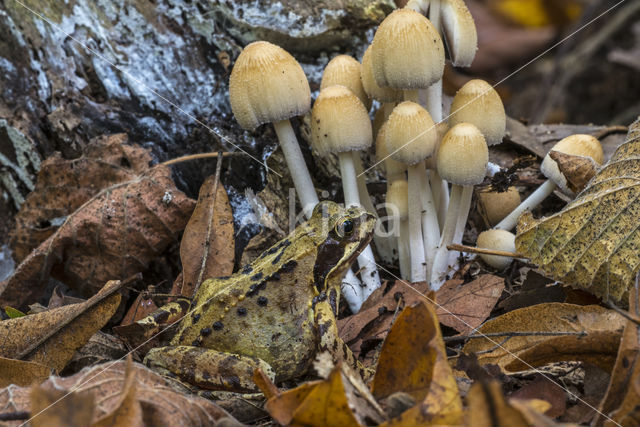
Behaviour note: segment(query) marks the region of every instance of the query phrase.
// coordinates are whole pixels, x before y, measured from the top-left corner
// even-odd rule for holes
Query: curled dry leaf
[[[212,402],[206,399],[175,390],[179,385],[173,383],[138,363],[131,363],[130,369],[126,369],[127,361],[118,361],[87,368],[70,377],[51,377],[39,387],[46,391],[56,390],[65,394],[72,391],[76,394],[92,395],[95,406],[93,410],[93,423],[108,419],[115,422],[109,426],[132,425],[127,423],[132,405],[141,408],[142,418],[147,425],[182,425],[191,426],[214,425],[217,420],[230,415]],[[30,404],[31,388],[11,386],[0,391],[0,407],[4,408],[4,412],[32,411]]]
[[[169,245],[175,241],[178,234],[182,231],[193,208],[193,201],[176,188],[171,178],[171,171],[167,166],[157,165],[129,181],[124,181],[102,190],[67,217],[59,229],[44,241],[23,260],[11,277],[0,283],[0,305],[19,307],[36,298],[47,284],[50,275],[87,296],[91,296],[108,280],[128,277],[141,271]]]
[[[614,311],[598,306],[583,306],[561,303],[547,303],[515,310],[488,321],[478,330],[478,334],[492,334],[492,337],[472,339],[464,346],[463,353],[477,353],[480,364],[495,364],[509,371],[524,370],[550,362],[573,360],[590,362],[608,370],[613,364],[625,319]]]
[[[181,295],[190,298],[202,281],[209,278],[230,275],[233,271],[235,251],[233,217],[227,194],[222,183],[216,181],[215,176],[209,176],[201,186],[197,203],[184,232],[180,248],[180,255],[183,269],[182,274],[183,279]]]
[[[598,172],[598,166],[592,158],[587,156],[582,156],[572,155],[553,150],[549,152],[549,157],[556,162],[560,171],[567,180],[567,185],[572,192],[577,193],[583,190],[591,179]]]
[[[640,210],[640,119],[630,126],[626,142],[619,146],[611,159],[593,178],[582,192],[560,212],[540,220],[534,220],[530,214],[525,214],[520,217],[516,239],[516,250],[529,258],[551,277],[568,285],[585,290],[602,298],[611,300],[617,304],[626,304],[628,292],[640,265],[640,229],[637,225]]]
[[[83,346],[95,332],[102,328],[115,312],[120,302],[120,295],[116,292],[123,286],[119,281],[109,281],[100,292],[90,299],[80,304],[74,304],[35,314],[0,322],[0,356],[37,362],[57,372],[61,371],[73,356],[76,350]]]
[[[15,217],[15,227],[12,231],[10,243],[15,258],[19,263],[34,249],[55,232],[67,216],[71,214],[101,190],[121,182],[130,181],[149,167],[151,156],[148,150],[135,146],[127,145],[127,134],[116,134],[92,139],[86,147],[82,156],[71,160],[63,159],[57,152],[43,162],[39,171],[35,188],[28,196]]]
[[[432,305],[421,301],[405,308],[398,317],[386,338],[382,348],[372,387],[372,391],[375,397],[381,399],[400,391],[408,394],[420,403],[404,413],[398,418],[391,421],[389,425],[409,425],[429,422],[435,424],[456,424],[460,422],[462,414],[462,404],[455,379],[449,365],[435,310]]]
[[[267,401],[266,408],[271,416],[278,422],[283,425],[346,426],[356,426],[378,424],[384,420],[384,413],[359,377],[352,372],[348,367],[339,364],[332,371],[326,380],[316,381],[304,384],[294,389],[278,394]]]

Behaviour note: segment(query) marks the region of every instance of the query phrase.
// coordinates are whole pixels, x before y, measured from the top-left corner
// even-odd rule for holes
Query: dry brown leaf
[[[500,383],[496,382],[490,383],[477,383],[472,386],[467,395],[467,402],[468,406],[465,416],[465,425],[471,427],[536,427],[557,426],[552,420],[546,417],[539,411],[548,409],[548,403],[541,401],[535,401],[527,403],[532,401],[522,401],[515,399],[506,400],[503,396]]]
[[[95,332],[102,328],[115,312],[120,302],[121,296],[116,292],[124,285],[119,281],[109,281],[98,294],[83,303],[70,305],[47,311],[14,319],[7,320],[0,322],[0,356],[37,362],[54,370],[59,373],[72,357],[76,350],[84,345]]]
[[[141,403],[138,399],[136,385],[138,384],[135,378],[136,371],[133,367],[133,363],[130,355],[126,362],[124,378],[122,389],[119,393],[118,399],[111,412],[104,415],[94,422],[92,427],[140,427],[144,425]]]
[[[346,426],[357,426],[381,423],[385,415],[362,381],[348,368],[338,364],[332,371],[326,380],[311,382],[273,397],[267,401],[266,408],[274,419],[283,425]]]
[[[32,362],[0,357],[0,388],[4,388],[11,384],[15,384],[21,386],[28,386],[35,383],[39,383],[47,379],[51,373],[51,368],[35,362]]]
[[[88,393],[80,393],[74,392],[67,395],[66,391],[60,390],[43,388],[39,386],[31,387],[30,398],[31,419],[30,424],[35,427],[84,427],[89,426],[93,417],[94,405],[94,397]]]
[[[86,147],[82,156],[76,159],[65,160],[57,152],[43,162],[39,171],[35,188],[28,196],[15,217],[15,229],[12,229],[10,242],[16,261],[21,262],[36,247],[54,233],[64,219],[101,190],[121,182],[130,181],[149,167],[151,156],[148,150],[135,146],[127,145],[127,134],[116,134],[92,139]]]
[[[613,363],[617,347],[615,342],[619,340],[625,322],[623,317],[614,311],[598,306],[583,306],[561,303],[546,303],[515,310],[488,321],[479,329],[479,334],[491,334],[504,333],[504,336],[494,336],[469,340],[463,349],[463,353],[477,353],[480,364],[495,364],[507,370],[522,370],[551,361],[572,360],[589,361],[605,367]],[[555,333],[570,333],[574,335],[552,335]],[[523,336],[514,336],[513,333],[523,333]],[[524,361],[517,360],[516,356]]]
[[[580,156],[563,153],[559,151],[551,150],[549,155],[557,164],[560,171],[566,178],[568,188],[575,193],[582,191],[597,172],[599,167],[592,158],[587,156]]]
[[[209,176],[201,186],[197,203],[184,232],[180,248],[180,255],[183,269],[182,274],[183,280],[181,295],[191,298],[195,289],[207,278],[231,275],[234,266],[235,246],[233,218],[226,191],[221,183],[216,181],[214,176]]]
[[[119,359],[124,357],[128,353],[128,349],[122,340],[112,335],[99,331],[92,335],[88,342],[75,352],[71,360],[67,365],[61,374],[64,375],[77,372],[86,367],[95,365]]]
[[[549,403],[551,406],[544,414],[552,418],[558,417],[564,414],[566,407],[567,395],[564,389],[558,386],[558,384],[537,373],[534,380],[510,395],[510,398],[531,400],[529,399],[534,399],[543,400]]]
[[[632,321],[627,320],[622,337],[606,394],[599,406],[600,413],[594,421],[593,426],[614,425],[611,420],[624,425],[640,425],[640,415],[637,410],[640,400],[640,326]],[[631,293],[629,300],[629,311],[635,318],[640,318],[640,308],[638,302],[637,290]]]
[[[585,290],[602,298],[611,300],[616,303],[626,304],[628,291],[634,280],[640,266],[640,229],[637,225],[640,214],[640,184],[640,119],[629,128],[626,142],[619,146],[610,161],[604,165],[579,195],[560,212],[540,220],[534,220],[530,213],[520,216],[516,241],[516,250],[529,258],[551,277],[568,285]]]
[[[448,280],[436,293],[436,300],[439,305],[436,310],[440,323],[453,328],[463,334],[470,332],[481,325],[489,316],[501,295],[504,289],[504,278],[489,274],[485,274],[464,285],[462,280]]]
[[[91,394],[96,404],[93,414],[94,422],[114,412],[121,404],[125,381],[131,381],[135,386],[135,396],[143,412],[142,416],[147,425],[182,425],[191,426],[214,425],[217,420],[223,417],[232,418],[228,413],[209,400],[199,397],[189,395],[186,391],[178,392],[173,388],[178,386],[140,364],[134,363],[129,375],[125,377],[126,361],[119,361],[90,367],[70,377],[52,377],[39,386],[43,389],[60,391]],[[0,405],[5,413],[10,412],[31,411],[30,402],[30,388],[13,386],[0,390]]]
[[[25,258],[10,278],[0,283],[0,305],[19,307],[36,298],[48,281],[49,275],[65,283],[86,296],[91,296],[108,280],[119,278],[123,279],[141,271],[169,245],[175,241],[178,234],[182,231],[193,208],[193,201],[176,188],[171,178],[171,170],[166,166],[158,165],[129,181],[119,183],[101,191],[66,218],[64,224]]]
[[[408,394],[420,403],[397,419],[391,420],[390,425],[407,425],[428,422],[435,424],[456,424],[460,422],[462,414],[462,404],[455,379],[449,365],[435,310],[432,305],[422,302],[418,302],[413,305],[406,307],[398,317],[384,342],[372,386],[372,393],[379,399],[387,397],[396,392],[401,391]]]

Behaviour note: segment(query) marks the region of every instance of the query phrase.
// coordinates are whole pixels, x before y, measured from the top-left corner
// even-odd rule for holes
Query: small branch
[[[625,133],[625,135],[628,131],[628,127],[626,126],[610,126],[603,129],[602,129],[593,135],[596,139],[601,139],[606,137],[612,134],[621,133]]]
[[[469,253],[474,253],[490,255],[502,256],[506,257],[524,259],[528,260],[529,258],[521,254],[506,251],[494,250],[485,248],[481,248],[463,245],[454,243],[447,245],[447,249],[450,250]]]
[[[31,412],[25,411],[16,411],[18,412],[14,412],[0,413],[0,421],[12,421],[27,420],[31,418],[30,413]]]
[[[518,332],[515,331],[511,332],[500,332],[483,334],[459,335],[451,337],[445,337],[442,339],[446,342],[462,341],[469,339],[485,338],[492,337],[505,337],[510,338],[520,336],[586,336],[587,334],[585,331],[577,332],[562,331],[556,332],[539,331],[523,332]]]
[[[208,158],[217,157],[221,154],[224,157],[247,154],[242,152],[211,152],[209,153],[203,153],[188,155],[166,161],[161,163],[163,165],[171,165],[188,161]]]

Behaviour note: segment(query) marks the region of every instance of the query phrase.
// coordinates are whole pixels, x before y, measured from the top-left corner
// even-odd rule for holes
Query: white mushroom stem
[[[497,224],[494,228],[508,231],[513,229],[517,224],[519,216],[526,211],[529,211],[535,208],[555,190],[556,185],[552,180],[548,179],[515,209],[510,214]]]
[[[422,208],[421,197],[422,187],[420,168],[424,169],[423,161],[419,163],[408,167],[408,208],[409,238],[411,265],[411,282],[426,281],[425,256],[422,229],[422,216],[421,212]]]
[[[319,201],[308,170],[289,120],[285,120],[273,123],[277,135],[292,177],[293,182],[306,218],[310,218],[314,207],[319,203]],[[353,313],[357,313],[362,303],[362,301],[359,291],[361,287],[360,281],[351,270],[348,270],[342,281],[342,292]]]
[[[427,176],[423,161],[418,168],[422,190],[420,194],[421,198],[422,214],[422,228],[426,270],[426,277],[430,277],[431,270],[433,265],[433,261],[440,238],[440,231],[437,218],[437,213],[430,185]]]
[[[400,226],[397,245],[398,247],[399,260],[401,277],[405,280],[410,280],[411,264],[410,266],[409,227],[408,218],[401,218],[403,219],[396,218]]]
[[[452,241],[455,233],[463,188],[457,184],[452,186],[450,201],[439,244],[434,258],[434,262],[431,275],[431,280],[430,285],[432,290],[438,290],[443,283],[448,269],[448,251],[447,247]]]
[[[463,186],[460,198],[460,203],[454,235],[451,243],[456,244],[461,244],[468,216],[470,210],[473,192],[473,186]],[[460,252],[450,250],[448,264],[454,264]]]
[[[358,257],[358,263],[361,270],[361,279],[364,286],[360,291],[360,304],[354,312],[359,311],[361,305],[368,297],[372,292],[379,288],[381,283],[372,250],[369,244],[363,250]],[[355,166],[353,161],[354,157],[350,151],[338,153],[345,202],[345,206],[360,205],[360,200],[357,183]]]
[[[427,89],[427,104],[426,108],[429,112],[434,122],[438,123],[443,120],[442,107],[442,78],[441,78]],[[429,14],[428,18],[438,33],[442,33],[440,22],[440,0],[431,0],[429,4]]]
[[[441,178],[436,169],[432,169],[430,173],[430,183],[437,212],[438,223],[441,231],[444,223],[449,203],[449,190],[447,182]]]

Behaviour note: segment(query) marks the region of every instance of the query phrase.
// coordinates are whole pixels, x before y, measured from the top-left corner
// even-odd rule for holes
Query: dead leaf
[[[533,380],[520,389],[511,394],[510,398],[525,400],[529,400],[534,399],[543,400],[549,403],[550,407],[544,414],[552,418],[556,418],[564,414],[566,407],[567,395],[564,389],[540,374],[536,374]]]
[[[481,382],[473,385],[467,395],[468,407],[465,416],[466,420],[465,425],[471,427],[532,427],[555,426],[555,422],[541,414],[538,410],[549,408],[541,400],[530,405],[516,399],[511,399],[507,402],[502,393],[501,387],[498,382],[485,383]]]
[[[282,425],[347,426],[357,426],[373,424],[378,424],[384,420],[384,413],[359,377],[352,373],[350,369],[339,364],[335,367],[326,380],[316,381],[304,384],[296,388],[279,394],[269,399],[266,404],[266,408],[274,419]]]
[[[2,345],[0,349],[0,356],[37,362],[54,370],[59,373],[72,357],[76,350],[84,345],[95,332],[102,328],[115,312],[120,302],[121,296],[116,292],[124,285],[119,281],[112,281],[107,283],[101,291],[90,299],[83,303],[70,305],[47,311],[15,319],[11,319],[0,322],[0,341]]]
[[[611,375],[610,381],[605,396],[599,406],[599,413],[594,421],[593,426],[612,425],[611,419],[617,423],[624,425],[640,425],[640,419],[637,409],[640,404],[640,326],[628,319],[625,325],[616,360]],[[629,297],[629,312],[636,318],[640,317],[640,308],[638,302],[637,288]]]
[[[229,275],[233,272],[235,252],[233,218],[226,191],[223,185],[213,176],[209,176],[201,186],[198,200],[184,232],[180,248],[180,255],[183,268],[183,282],[181,295],[190,298],[202,281],[209,278]]]
[[[38,386],[35,386],[31,389],[30,396],[31,420],[28,422],[35,427],[82,427],[89,426],[93,417],[94,405],[94,396],[88,393],[80,393],[76,392],[68,393],[62,390],[49,389]]]
[[[372,393],[379,399],[387,397],[396,392],[403,391],[420,403],[397,419],[391,420],[390,425],[402,425],[427,421],[434,424],[455,424],[460,422],[462,414],[462,404],[455,379],[449,365],[436,314],[433,306],[424,302],[418,302],[413,305],[406,307],[398,317],[386,338],[382,348],[372,386]]]
[[[92,424],[93,427],[129,427],[138,427],[144,425],[141,403],[137,398],[136,387],[138,383],[135,378],[136,371],[133,367],[133,363],[130,354],[126,361],[124,379],[122,389],[119,393],[118,399],[110,412],[104,415]]]
[[[436,293],[436,300],[439,305],[436,310],[437,318],[442,324],[453,328],[464,335],[478,327],[488,318],[504,289],[504,279],[495,275],[485,274],[464,285],[462,280],[448,280]]]
[[[571,286],[585,290],[606,300],[610,299],[617,304],[626,304],[628,290],[634,280],[640,264],[640,230],[637,226],[637,220],[640,215],[640,188],[637,184],[640,174],[640,120],[630,126],[626,142],[618,147],[612,158],[597,174],[580,194],[560,212],[540,220],[534,220],[530,214],[525,214],[520,217],[516,239],[516,249],[534,262],[548,275]]]
[[[550,158],[556,162],[560,171],[566,178],[568,188],[575,193],[582,191],[597,172],[599,167],[595,161],[591,157],[585,156],[580,156],[563,153],[559,151],[551,150],[549,153]]]
[[[154,312],[158,307],[155,303],[152,297],[155,287],[149,286],[146,291],[140,292],[132,304],[119,325],[124,326],[129,325],[141,319]]]
[[[47,379],[51,373],[51,368],[50,368],[39,363],[0,357],[0,388],[3,388],[13,384],[20,386],[28,386],[35,383],[39,383]]]
[[[112,335],[99,331],[92,335],[87,343],[75,352],[71,360],[67,365],[61,374],[66,375],[77,372],[86,367],[95,365],[123,358],[129,351],[122,340]]]
[[[118,183],[99,192],[66,218],[63,225],[25,258],[11,277],[0,283],[0,304],[18,307],[36,298],[48,282],[49,275],[63,282],[84,295],[91,296],[108,280],[119,278],[123,279],[141,271],[169,245],[175,241],[178,234],[182,231],[193,208],[193,201],[176,188],[171,178],[171,170],[166,166],[158,165],[131,180]]]
[[[614,311],[598,306],[583,306],[561,303],[545,303],[512,311],[486,322],[479,330],[479,334],[495,334],[504,333],[504,335],[469,340],[463,349],[463,353],[476,353],[481,364],[495,364],[510,372],[527,369],[553,361],[572,360],[587,361],[603,367],[612,366],[625,319]],[[518,336],[513,334],[521,333],[525,335]]]
[[[39,387],[45,390],[56,390],[65,394],[71,392],[92,395],[95,403],[93,414],[93,422],[107,417],[122,406],[123,401],[133,396],[142,410],[142,418],[147,425],[214,425],[219,418],[227,417],[233,419],[228,413],[209,400],[188,394],[185,390],[178,392],[174,387],[181,387],[138,363],[133,363],[131,371],[126,371],[126,361],[118,361],[94,366],[69,377],[51,377]],[[12,412],[31,411],[30,400],[31,388],[11,386],[0,390],[0,407],[4,408],[3,412]],[[127,395],[126,391],[135,388],[135,393]],[[131,386],[124,386],[127,381],[131,382]],[[129,401],[124,405],[130,405]]]
[[[57,152],[42,163],[35,188],[26,198],[15,218],[15,227],[10,234],[10,243],[16,262],[21,262],[33,250],[57,230],[67,216],[72,213],[101,190],[121,182],[130,181],[147,169],[152,158],[148,150],[127,144],[128,140],[126,133],[93,138],[86,147],[82,156],[71,160],[63,159]]]

